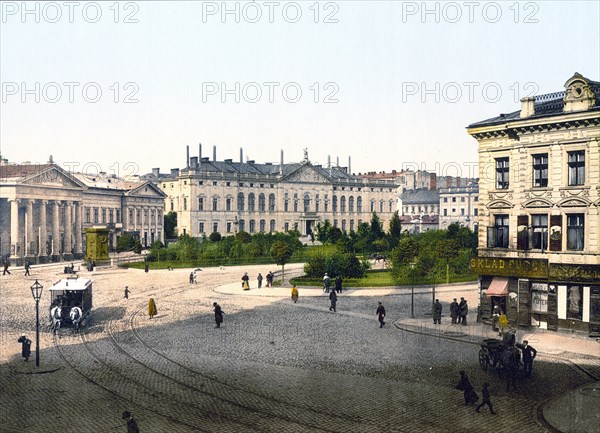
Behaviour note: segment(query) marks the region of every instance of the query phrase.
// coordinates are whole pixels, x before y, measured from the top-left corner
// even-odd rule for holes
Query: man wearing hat
[[[532,367],[533,361],[537,354],[537,350],[528,345],[528,341],[524,339],[522,344],[515,344],[522,352],[522,356],[523,360],[524,370],[526,377],[530,377],[532,372]]]
[[[126,419],[127,421],[127,433],[140,433],[136,420],[133,418],[132,414],[128,411],[124,411],[122,415],[122,419]]]
[[[453,302],[450,305],[450,313],[452,321],[451,323],[453,324],[457,324],[457,319],[459,315],[459,305],[457,301],[457,298],[453,298]]]

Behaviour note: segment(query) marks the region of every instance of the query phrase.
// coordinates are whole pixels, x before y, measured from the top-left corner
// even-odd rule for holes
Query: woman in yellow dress
[[[291,290],[291,297],[294,303],[296,303],[298,300],[299,293],[297,288],[294,284]]]
[[[153,298],[150,298],[148,304],[148,310],[149,318],[152,319],[156,314],[157,316],[157,310],[155,302]]]

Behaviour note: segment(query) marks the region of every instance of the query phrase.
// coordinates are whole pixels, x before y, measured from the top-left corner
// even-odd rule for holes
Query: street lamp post
[[[43,287],[36,279],[34,284],[31,287],[32,295],[36,303],[36,367],[39,367],[39,302],[41,298]]]

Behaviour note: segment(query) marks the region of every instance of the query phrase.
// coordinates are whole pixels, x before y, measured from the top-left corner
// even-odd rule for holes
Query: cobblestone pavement
[[[188,284],[189,270],[145,272],[107,268],[81,275],[94,278],[93,321],[78,336],[63,328],[60,339],[49,334],[45,323],[41,338],[41,366],[21,360],[17,336],[25,334],[35,341],[34,306],[29,287],[37,277],[46,289],[39,309],[43,318],[49,303],[47,288],[61,277],[58,267],[34,268],[30,280],[16,274],[2,277],[0,304],[1,345],[0,360],[0,431],[13,433],[46,432],[49,425],[58,425],[61,432],[85,433],[122,432],[126,430],[120,416],[123,410],[133,411],[143,432],[439,432],[546,431],[536,419],[539,405],[567,389],[587,385],[592,379],[579,369],[552,357],[537,362],[534,377],[509,393],[494,372],[479,370],[475,345],[400,330],[390,325],[380,330],[374,312],[378,299],[387,307],[389,324],[410,313],[410,296],[386,291],[350,291],[340,294],[337,313],[329,312],[326,294],[302,295],[298,305],[288,299],[288,288],[262,297],[254,289],[248,293],[224,293],[213,289],[239,279],[245,270],[252,275],[275,270],[258,266],[203,270],[198,284]],[[478,391],[485,380],[492,384],[492,399],[499,415],[493,417],[485,408],[481,414],[463,405],[462,393],[454,389],[460,369],[466,369]],[[215,329],[211,302],[218,301],[226,314],[223,329]],[[431,294],[416,294],[415,307],[420,313],[430,301]],[[155,298],[159,314],[151,321],[146,313],[149,296]],[[459,288],[439,291],[441,298],[461,293],[473,297],[472,291]],[[132,291],[128,300],[122,298],[125,284]],[[300,266],[290,265],[290,274]]]

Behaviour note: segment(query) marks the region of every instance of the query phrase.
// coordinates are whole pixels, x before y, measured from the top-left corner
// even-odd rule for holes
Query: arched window
[[[266,221],[263,219],[261,219],[259,223],[259,228],[260,232],[265,232],[266,226]]]
[[[332,198],[332,210],[333,212],[337,212],[337,208],[338,202],[337,196],[334,195]]]
[[[204,210],[205,202],[205,197],[202,197],[202,196],[198,198],[198,211],[202,211]]]
[[[239,194],[238,192],[237,203],[237,207],[238,211],[244,211],[245,205],[245,200],[244,195],[241,191]],[[240,226],[240,230],[242,230],[241,228]]]
[[[262,193],[259,194],[258,208],[259,212],[265,212],[266,208],[266,204],[265,195]],[[263,231],[265,230],[260,230]]]
[[[305,194],[303,200],[304,212],[309,212],[310,210],[310,196],[309,194]]]
[[[249,225],[249,231],[250,233],[254,233],[256,230],[255,224],[256,226],[256,221],[253,219],[251,219]]]
[[[348,200],[348,211],[350,212],[354,212],[354,197],[352,196],[350,196]]]
[[[342,212],[346,212],[346,198],[345,196],[341,196],[340,201],[340,211]]]
[[[269,212],[274,212],[275,210],[275,196],[272,192],[269,196],[269,205],[268,203],[269,208]]]
[[[373,198],[370,202],[370,213],[375,212],[375,203],[376,203],[374,199]]]
[[[354,221],[352,218],[350,221],[350,230],[353,231],[354,229]]]
[[[270,219],[270,232],[275,232],[276,230],[276,222],[273,218],[271,221]]]
[[[241,231],[245,231],[245,221],[244,219],[240,219],[238,223],[239,227],[240,232]]]
[[[342,231],[346,231],[346,220],[344,219],[342,219],[342,225],[341,227]]]
[[[219,200],[217,196],[214,196],[212,199],[212,211],[218,211],[218,202]]]
[[[248,211],[252,212],[255,211],[255,197],[254,193],[249,193],[248,196]],[[251,225],[252,227],[252,223],[251,221]]]
[[[379,212],[382,213],[384,212],[384,202],[382,199],[379,204]]]
[[[388,207],[389,208],[388,210],[391,214],[393,211],[393,200],[389,200]]]
[[[357,198],[357,212],[362,212],[362,197],[360,196],[358,197]]]

